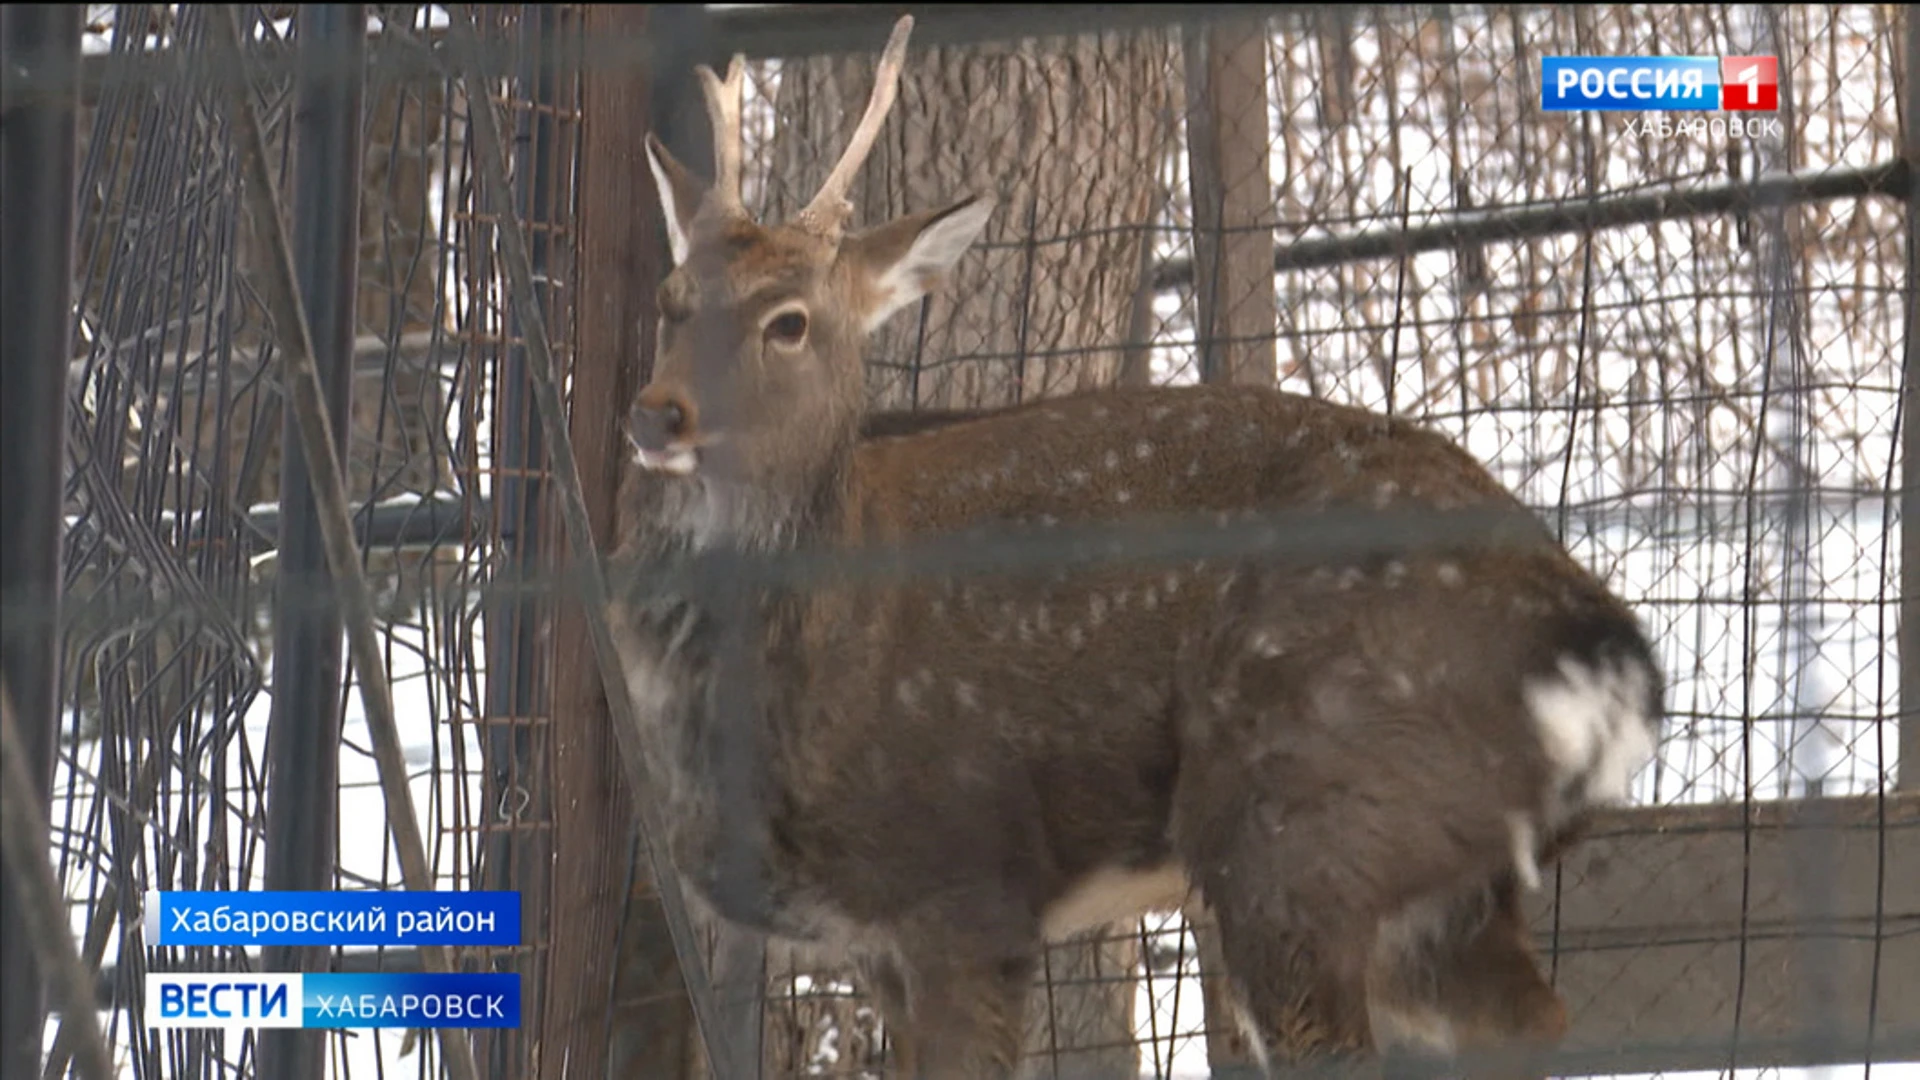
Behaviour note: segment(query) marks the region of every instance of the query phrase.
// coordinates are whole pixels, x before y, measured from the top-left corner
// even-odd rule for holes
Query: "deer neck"
[[[807,930],[781,914],[792,883],[771,847],[787,763],[769,750],[781,741],[744,734],[780,727],[794,697],[777,689],[794,676],[789,645],[807,602],[805,592],[769,588],[747,596],[642,586],[615,603],[615,634],[651,771],[671,812],[671,846],[696,892],[730,919],[788,936],[805,936]],[[638,563],[681,558],[718,550],[761,555],[828,540],[845,499],[852,439],[842,451],[799,486],[744,483],[717,472],[678,478],[630,475],[622,555]],[[742,655],[726,644],[741,632],[753,635]]]
[[[694,555],[719,548],[744,553],[768,553],[801,547],[824,540],[846,498],[852,440],[830,453],[827,463],[780,483],[756,482],[716,472],[669,479],[640,478],[652,488],[641,496],[641,530],[648,536],[642,554],[659,556]]]

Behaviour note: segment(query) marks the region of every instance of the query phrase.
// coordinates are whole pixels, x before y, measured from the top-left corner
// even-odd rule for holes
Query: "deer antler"
[[[797,223],[810,231],[836,239],[853,209],[845,197],[854,177],[864,164],[895,99],[913,19],[909,14],[897,21],[879,63],[867,108],[847,148],[813,200],[796,218]]]
[[[695,69],[705,96],[713,137],[715,175],[710,197],[715,200],[717,208],[732,214],[745,215],[741,187],[741,159],[742,151],[741,104],[744,81],[744,57],[737,54],[731,60],[724,83],[707,65],[698,65]]]

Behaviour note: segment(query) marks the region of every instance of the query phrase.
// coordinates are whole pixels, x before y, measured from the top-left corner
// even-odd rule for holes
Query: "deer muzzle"
[[[682,396],[656,386],[649,386],[640,396],[630,414],[627,429],[628,438],[633,447],[635,463],[649,471],[679,476],[689,475],[697,469],[699,459],[693,407]]]

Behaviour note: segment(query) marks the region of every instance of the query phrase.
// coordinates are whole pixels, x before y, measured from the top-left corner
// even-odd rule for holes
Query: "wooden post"
[[[1195,226],[1193,239],[1196,332],[1201,381],[1271,386],[1277,378],[1274,336],[1277,324],[1271,227],[1273,198],[1269,161],[1267,31],[1264,19],[1188,28],[1184,39],[1188,110],[1189,184]],[[1257,1071],[1257,1061],[1235,1019],[1215,925],[1204,910],[1191,905],[1186,913],[1193,926],[1199,955],[1209,1064],[1217,1076]]]
[[[667,927],[640,856],[621,840],[632,834],[633,804],[623,783],[610,717],[585,625],[576,608],[568,604],[556,626],[554,778],[565,797],[555,805],[555,880],[569,884],[554,891],[551,932],[554,978],[545,1024],[555,1049],[543,1056],[543,1077],[684,1077],[698,1036]],[[596,543],[606,551],[613,542],[625,409],[651,369],[654,294],[663,270],[664,247],[643,146],[655,109],[651,73],[643,67],[617,68],[594,64],[583,68],[576,347],[570,408],[571,431]],[[657,11],[652,5],[590,4],[582,11],[585,40],[637,40],[648,33]]]
[[[1196,323],[1202,381],[1270,385],[1276,380],[1274,336],[1278,317],[1273,284],[1273,194],[1269,160],[1267,42],[1265,22],[1235,22],[1189,30],[1186,36],[1190,181],[1194,223]]]
[[[633,812],[620,780],[609,714],[584,620],[574,603],[563,603],[556,615],[553,752],[554,806],[554,856],[549,928],[551,981],[541,1026],[548,1048],[541,1056],[541,1078],[607,1075],[610,1012],[620,1011],[621,1026],[645,1029],[645,1061],[626,1061],[616,1075],[677,1076],[685,1052],[673,1057],[669,1029],[687,1039],[692,1024],[670,944],[665,947],[664,993],[655,1004],[635,1010],[606,1007],[606,994],[616,975],[615,947],[627,901],[628,850],[608,838],[627,836]],[[597,546],[611,547],[620,474],[622,403],[632,400],[649,340],[639,332],[652,298],[650,257],[656,248],[643,147],[650,101],[645,69],[587,65],[582,72],[582,141],[579,185],[575,347],[570,406],[571,437]],[[645,32],[649,8],[641,5],[586,4],[581,23],[585,40],[637,39]],[[656,918],[625,932],[666,938],[664,924]]]

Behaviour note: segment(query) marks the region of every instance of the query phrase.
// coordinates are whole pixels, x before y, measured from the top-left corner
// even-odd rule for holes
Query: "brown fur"
[[[674,859],[718,914],[787,938],[848,950],[883,1006],[908,1075],[997,1078],[1012,1071],[1037,955],[1063,909],[1100,910],[1089,884],[1173,867],[1218,915],[1229,974],[1264,1052],[1279,1062],[1375,1048],[1451,1050],[1558,1039],[1567,1017],[1533,961],[1515,873],[1553,854],[1604,771],[1596,752],[1578,770],[1555,764],[1525,693],[1572,662],[1654,678],[1633,617],[1534,522],[1529,545],[1296,561],[1223,560],[787,590],[629,589],[615,607],[616,630],[667,809]],[[623,489],[620,558],[636,560],[723,548],[883,545],[993,525],[1058,525],[1269,510],[1521,508],[1467,453],[1418,426],[1275,391],[1220,387],[1112,390],[972,416],[865,417],[859,345],[899,266],[922,288],[980,206],[973,200],[844,239],[812,227],[748,225],[712,212],[694,180],[655,147],[687,256],[664,288],[656,381],[639,396],[633,440],[650,452],[694,454],[690,476],[633,471]],[[804,341],[777,336],[766,319],[785,309],[807,313]],[[1651,681],[1646,701],[1607,698],[1631,717],[1653,717],[1660,688]]]

